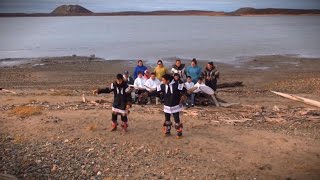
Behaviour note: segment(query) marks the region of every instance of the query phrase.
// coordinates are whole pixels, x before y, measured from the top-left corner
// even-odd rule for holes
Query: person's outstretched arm
[[[107,93],[111,93],[113,91],[114,87],[113,83],[112,82],[110,89],[109,87],[96,89],[97,90],[93,90],[93,94],[95,95],[98,94]]]
[[[105,88],[100,88],[102,89],[98,88],[100,89],[93,90],[93,94],[96,95],[96,94],[109,93],[113,91],[109,90],[111,89],[107,87]]]

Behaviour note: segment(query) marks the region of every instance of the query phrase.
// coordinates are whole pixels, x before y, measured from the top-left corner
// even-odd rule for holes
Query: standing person
[[[198,79],[201,75],[201,68],[197,65],[197,61],[195,58],[191,60],[191,65],[187,67],[185,71],[186,75],[191,77],[194,84],[195,83],[196,83]]]
[[[93,93],[94,95],[104,93],[109,93],[113,92],[114,94],[114,98],[112,108],[112,127],[111,131],[115,131],[117,128],[118,124],[117,120],[118,114],[119,116],[120,114],[122,123],[121,126],[126,133],[128,126],[128,119],[127,115],[129,114],[129,109],[131,106],[131,90],[128,86],[126,82],[125,82],[122,74],[118,74],[115,81],[111,84],[111,88],[106,88],[94,90]]]
[[[138,60],[137,63],[137,65],[134,70],[134,74],[133,75],[135,80],[138,76],[138,72],[142,72],[144,76],[144,71],[147,70],[147,66],[146,68],[143,64],[143,61],[142,60]]]
[[[217,80],[219,77],[219,72],[215,66],[213,62],[208,62],[208,63],[204,71],[202,72],[202,76],[205,80],[205,85],[209,86],[211,88],[215,91],[217,90]]]
[[[154,70],[154,74],[155,73],[157,78],[160,80],[162,80],[162,76],[166,74],[167,74],[168,71],[166,67],[164,67],[162,60],[158,60],[157,62],[157,66]]]
[[[157,90],[158,94],[162,94],[164,99],[164,105],[165,121],[163,125],[163,127],[164,135],[167,136],[171,134],[171,129],[172,123],[170,119],[172,114],[174,118],[175,124],[175,128],[177,132],[177,138],[180,138],[182,135],[182,131],[183,125],[180,120],[179,116],[179,112],[183,109],[182,103],[186,98],[184,94],[185,94],[185,89],[183,84],[179,84],[179,83],[175,81],[171,81],[171,75],[167,74],[166,74],[162,76],[162,84],[157,87]]]
[[[151,97],[156,97],[156,104],[159,104],[159,98],[155,96],[157,96],[157,86],[160,85],[161,82],[156,78],[155,73],[151,73],[151,75],[149,79],[145,82],[145,86],[148,93],[148,104],[152,103],[151,102]]]
[[[124,79],[124,81],[126,81],[128,85],[133,85],[134,84],[134,80],[130,75],[129,71],[125,71],[123,75]]]
[[[187,91],[191,90],[194,86],[194,82],[193,84],[192,79],[190,76],[187,76],[187,82],[185,82],[185,87]],[[188,99],[186,104],[187,108],[189,106],[189,102],[190,102],[192,107],[194,107],[195,94],[192,92],[186,96],[188,96]]]
[[[177,73],[178,74],[180,75],[180,79],[183,81],[185,81],[185,64],[182,64],[180,59],[177,59],[175,63],[172,67],[171,72],[172,76]]]

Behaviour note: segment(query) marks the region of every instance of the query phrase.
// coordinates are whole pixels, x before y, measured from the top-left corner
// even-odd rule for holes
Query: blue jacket
[[[138,74],[138,72],[142,72],[144,76],[144,71],[147,70],[147,67],[143,66],[136,66],[134,70],[134,74],[133,75],[135,80],[137,78]]]
[[[188,66],[185,71],[187,76],[191,76],[193,84],[194,82],[195,84],[198,80],[198,79],[201,75],[202,70],[201,69],[199,66],[191,67],[193,66]]]

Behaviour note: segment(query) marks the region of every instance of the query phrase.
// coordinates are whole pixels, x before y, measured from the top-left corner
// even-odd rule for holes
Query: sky
[[[65,4],[78,4],[94,12],[105,12],[128,11],[143,11],[166,10],[200,10],[223,11],[230,12],[242,7],[266,8],[270,7],[277,8],[307,9],[320,9],[320,0],[0,0],[0,13],[13,13],[17,12],[28,13],[45,13],[50,12],[58,6]]]

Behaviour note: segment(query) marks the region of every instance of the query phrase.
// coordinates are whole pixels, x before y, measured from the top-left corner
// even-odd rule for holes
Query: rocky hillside
[[[94,13],[89,10],[81,6],[77,5],[63,5],[58,7],[49,14],[54,15],[63,16],[74,15],[89,15]]]
[[[320,14],[320,10],[318,9],[282,9],[274,8],[258,9],[247,7],[249,8],[241,8],[231,13],[231,14],[236,15],[275,15],[279,14],[284,15],[294,15],[313,14]]]

